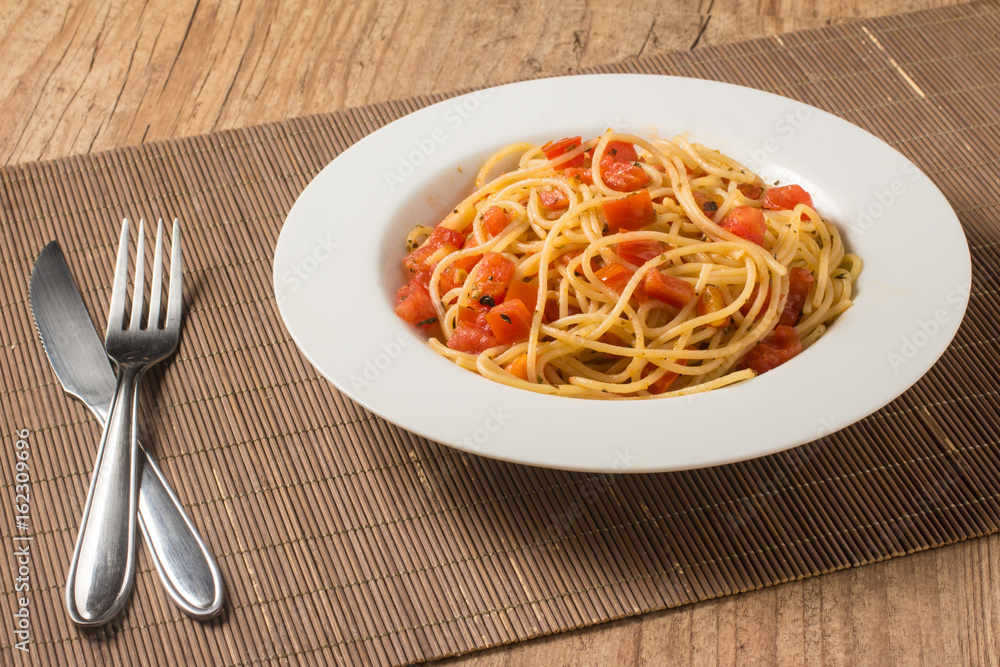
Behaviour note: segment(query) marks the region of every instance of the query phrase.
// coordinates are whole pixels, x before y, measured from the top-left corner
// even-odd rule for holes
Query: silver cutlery
[[[122,229],[105,345],[106,351],[119,365],[118,379],[105,425],[69,571],[66,598],[70,617],[75,623],[86,626],[102,625],[115,616],[126,603],[134,582],[135,556],[135,539],[141,473],[137,435],[137,388],[145,369],[173,352],[179,338],[181,294],[181,265],[178,226],[175,221],[167,315],[162,329],[159,322],[163,280],[162,221],[158,229],[146,329],[142,328],[145,275],[143,245],[143,226],[140,222],[131,316],[128,328],[124,327],[128,273],[128,224],[125,220]]]
[[[53,241],[43,248],[34,264],[29,287],[29,300],[36,325],[49,361],[64,390],[87,406],[103,429],[116,386],[116,379],[103,345],[95,329],[58,243]],[[148,549],[164,587],[174,602],[186,613],[196,619],[209,619],[221,610],[224,598],[224,587],[217,563],[157,465],[140,443],[139,451],[142,458],[138,508],[138,519]]]

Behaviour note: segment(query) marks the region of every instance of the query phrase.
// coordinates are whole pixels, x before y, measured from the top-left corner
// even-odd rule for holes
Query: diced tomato
[[[666,245],[658,241],[650,240],[623,240],[616,244],[615,251],[620,258],[637,266],[641,266],[646,262],[658,256],[666,251]]]
[[[717,198],[711,197],[699,191],[692,192],[693,197],[701,210],[708,217],[713,217],[718,210],[719,206],[719,201]]]
[[[505,302],[514,299],[518,300],[523,303],[528,310],[532,312],[537,309],[538,285],[524,282],[519,280],[513,280],[509,286],[505,298]]]
[[[637,230],[655,222],[656,216],[648,190],[644,189],[624,198],[607,200],[602,202],[601,206],[609,229],[612,233],[616,233],[622,229],[631,230]]]
[[[646,185],[650,180],[648,175],[643,168],[631,162],[617,162],[613,156],[605,154],[600,163],[600,172],[602,180],[610,189],[622,192],[629,192],[638,190]]]
[[[620,336],[613,332],[609,331],[602,334],[597,340],[600,342],[621,347],[624,347],[624,342]]]
[[[799,321],[806,298],[815,281],[811,272],[803,267],[793,267],[789,272],[790,283],[789,290],[783,311],[780,317],[780,324],[788,326],[795,326]]]
[[[558,256],[555,261],[565,266],[568,266],[571,260],[583,254],[585,250],[581,249],[577,249],[575,250],[567,251]],[[596,264],[597,260],[596,256],[591,258],[590,263],[592,270],[596,271],[597,268]],[[574,272],[578,275],[583,275],[584,272],[581,264]]]
[[[478,354],[499,344],[491,331],[468,322],[461,324],[453,330],[452,335],[448,340],[447,345],[450,349],[474,354]]]
[[[549,190],[543,190],[538,192],[539,199],[545,208],[552,211],[567,208],[569,204],[569,200],[564,192],[558,188],[554,188]]]
[[[765,239],[766,221],[762,211],[752,206],[737,206],[732,209],[719,224],[723,228],[744,239],[758,245],[763,245]]]
[[[547,323],[553,322],[559,319],[560,317],[559,303],[555,300],[547,299],[544,306],[543,315],[543,321]],[[578,314],[582,312],[578,305],[572,304],[568,304],[567,315],[573,315]]]
[[[759,198],[763,190],[763,189],[760,185],[749,183],[741,183],[736,188],[747,198],[755,200]]]
[[[439,247],[446,244],[458,248],[462,247],[465,241],[464,235],[459,232],[441,225],[437,225],[428,238],[425,244],[435,247]]]
[[[609,156],[616,162],[632,163],[638,160],[638,155],[636,150],[634,144],[621,141],[610,141],[606,147],[604,155]]]
[[[500,234],[507,226],[509,222],[509,218],[506,212],[498,206],[491,206],[483,212],[482,217],[485,228],[490,237],[494,237]]]
[[[553,160],[577,148],[582,144],[582,140],[581,136],[562,138],[557,141],[550,141],[542,146],[542,150],[548,160]],[[583,152],[580,155],[560,164],[559,167],[578,167],[584,164],[585,158]]]
[[[437,321],[437,314],[427,286],[418,279],[413,279],[397,291],[397,301],[394,312],[401,318],[412,325],[424,328],[428,328]]]
[[[429,258],[437,251],[437,248],[425,243],[412,252],[405,256],[403,260],[403,267],[411,273],[418,274],[427,270],[427,265],[430,260]]]
[[[813,206],[811,195],[800,186],[793,184],[768,189],[765,195],[763,204],[765,208],[777,210],[780,209],[792,209],[797,205],[801,203],[811,207]]]
[[[445,268],[441,273],[439,280],[438,288],[439,294],[443,295],[456,287],[463,285],[468,275],[467,271],[457,266],[453,263]]]
[[[482,259],[482,255],[477,254],[464,257],[454,260],[451,265],[468,273],[473,269],[478,262]]]
[[[465,237],[462,249],[466,249],[475,247],[479,245],[479,243],[474,231],[470,231]]]
[[[694,287],[688,282],[674,276],[667,275],[655,269],[647,272],[643,282],[645,293],[648,297],[658,300],[677,308],[682,308],[687,305],[694,296]]]
[[[797,331],[794,327],[779,324],[770,335],[744,355],[743,363],[757,373],[761,374],[773,369],[799,354],[803,350]]]
[[[528,357],[527,353],[523,353],[516,358],[504,368],[505,370],[514,376],[526,381],[528,380],[527,372],[528,368]]]
[[[483,258],[477,265],[472,295],[474,299],[482,301],[486,297],[493,300],[494,304],[502,302],[504,296],[513,276],[515,264],[498,253],[492,251],[484,253]]]
[[[599,280],[620,296],[628,282],[632,277],[634,272],[618,262],[613,262],[599,269],[595,274]]]
[[[543,321],[547,323],[553,322],[559,319],[559,303],[554,300],[546,300],[543,311]]]
[[[486,316],[487,322],[493,334],[499,343],[506,344],[517,342],[526,339],[531,328],[532,314],[519,299],[508,299],[491,309]]]
[[[459,306],[457,314],[457,326],[466,323],[470,323],[484,329],[488,327],[485,317],[489,309],[488,307],[477,302],[472,302],[465,306]]]
[[[744,316],[748,315],[757,298],[760,287],[759,283],[755,284],[747,301],[740,307],[740,311]],[[770,289],[765,293],[763,302],[758,312],[758,317],[766,311],[770,302],[771,293]]]
[[[679,376],[679,373],[667,370],[661,378],[650,384],[647,390],[650,394],[664,394]],[[656,366],[652,364],[647,364],[643,369],[641,375],[644,379],[655,370]],[[675,362],[680,365],[686,366],[689,360],[685,359],[680,359]]]
[[[589,168],[582,168],[572,167],[564,170],[565,175],[569,177],[574,177],[586,184],[593,185],[593,181],[592,170]]]
[[[707,286],[699,298],[697,306],[699,317],[722,310],[726,305],[724,295],[721,289],[715,286]],[[709,322],[709,326],[723,328],[729,325],[731,317],[727,316],[726,317]]]
[[[443,255],[454,251],[463,246],[466,240],[461,233],[438,224],[423,244],[404,258],[403,267],[412,273],[418,274],[432,270]],[[446,252],[439,252],[442,248],[447,248]]]

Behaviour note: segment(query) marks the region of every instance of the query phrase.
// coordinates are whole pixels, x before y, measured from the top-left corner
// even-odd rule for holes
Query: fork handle
[[[136,518],[138,503],[139,477],[137,427],[137,390],[144,366],[120,362],[116,389],[104,429],[68,575],[66,601],[71,620],[81,626],[99,626],[111,620],[126,604],[134,583]]]

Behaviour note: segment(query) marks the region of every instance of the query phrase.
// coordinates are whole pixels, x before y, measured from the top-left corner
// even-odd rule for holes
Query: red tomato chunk
[[[759,245],[763,245],[765,239],[766,221],[761,210],[750,206],[738,206],[733,208],[719,224],[724,229],[746,240]]]
[[[744,357],[743,363],[760,375],[775,368],[796,356],[803,350],[797,331],[794,327],[779,324],[772,333],[756,346],[749,350]]]
[[[505,298],[505,302],[514,299],[519,300],[531,313],[537,309],[538,289],[538,285],[517,280],[510,283]]]
[[[667,275],[656,269],[648,271],[643,282],[645,293],[649,297],[663,302],[679,309],[687,305],[694,296],[694,287],[685,280],[672,276]]]
[[[456,327],[446,345],[453,350],[474,354],[478,354],[499,344],[491,331],[471,323],[465,322]]]
[[[760,288],[760,284],[758,283],[753,287],[750,295],[746,302],[739,308],[742,315],[747,316],[757,299]],[[769,288],[765,295],[757,316],[759,318],[767,310],[770,302],[771,292]]]
[[[539,199],[544,207],[551,211],[567,208],[569,204],[569,200],[564,192],[559,189],[552,189],[550,190],[543,190],[538,192]]]
[[[526,339],[530,331],[532,315],[525,305],[518,299],[509,299],[489,310],[486,316],[487,322],[497,341],[502,344],[509,344]]]
[[[623,229],[633,231],[647,226],[655,222],[656,216],[648,190],[642,190],[624,198],[604,201],[601,205],[609,230],[614,234]]]
[[[780,324],[788,326],[795,326],[801,317],[802,312],[807,296],[815,281],[813,276],[809,270],[802,267],[794,267],[789,271],[790,282],[789,291],[783,311],[780,317]]]
[[[616,141],[610,141],[606,147],[604,155],[609,156],[616,162],[632,163],[638,161],[638,155],[634,145],[628,142]]]
[[[553,160],[580,147],[582,143],[581,136],[562,138],[557,141],[550,141],[542,146],[542,150],[548,160]],[[560,163],[559,167],[578,167],[584,164],[585,157],[582,152],[581,154],[564,162]]]
[[[395,312],[398,316],[412,325],[424,328],[428,328],[437,321],[437,317],[435,308],[426,285],[418,279],[413,279],[397,291],[397,302],[395,308]]]
[[[486,252],[477,266],[472,295],[477,301],[491,300],[494,304],[502,302],[505,294],[513,276],[515,268],[515,264],[498,253],[492,252]],[[487,301],[486,305],[490,305]]]
[[[650,384],[647,390],[650,394],[664,394],[679,376],[677,372],[668,371],[659,379]],[[645,378],[654,371],[654,364],[647,364],[643,369],[641,376]],[[687,365],[689,359],[679,359],[676,363],[683,366]]]
[[[473,302],[466,306],[458,308],[456,326],[466,323],[474,324],[478,327],[484,329],[488,326],[485,317],[489,309],[485,306],[477,302]]]
[[[491,206],[484,211],[482,215],[484,226],[490,237],[494,237],[500,234],[507,226],[510,220],[508,215],[504,210],[497,206]]]
[[[658,256],[666,251],[666,245],[658,241],[644,240],[624,240],[615,245],[615,253],[622,259],[637,266],[641,266],[646,262]]]
[[[425,244],[434,247],[439,247],[447,244],[456,247],[460,247],[464,244],[465,238],[463,234],[450,228],[439,225],[434,228]]]
[[[765,208],[776,210],[785,209],[792,209],[797,205],[801,203],[811,207],[813,206],[811,195],[800,186],[795,184],[772,188],[766,191],[763,204]]]
[[[582,182],[593,186],[593,179],[592,170],[589,168],[583,168],[573,167],[571,168],[567,168],[564,172],[566,176],[576,178]]]
[[[650,181],[649,177],[643,168],[634,163],[617,161],[610,155],[605,154],[600,163],[600,172],[602,180],[610,189],[622,192],[628,192],[637,190],[645,186]]]
[[[620,296],[633,275],[633,271],[619,263],[615,262],[607,265],[595,272],[596,277],[616,294]]]
[[[460,232],[438,225],[432,232],[426,241],[418,248],[404,257],[403,265],[409,272],[417,274],[432,270],[443,255],[458,250],[465,243],[465,238]]]

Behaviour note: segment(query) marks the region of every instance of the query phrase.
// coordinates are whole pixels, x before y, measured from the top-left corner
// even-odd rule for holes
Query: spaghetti
[[[429,333],[429,345],[455,363],[492,380],[538,392],[576,397],[634,399],[702,392],[745,380],[782,364],[822,336],[830,322],[851,305],[852,287],[861,270],[861,259],[846,252],[837,229],[814,210],[811,196],[798,185],[770,186],[732,158],[681,137],[654,141],[610,131],[586,142],[575,136],[540,146],[515,143],[488,159],[477,174],[476,189],[434,228],[418,227],[409,233],[404,267],[411,279],[397,293],[396,314]]]

